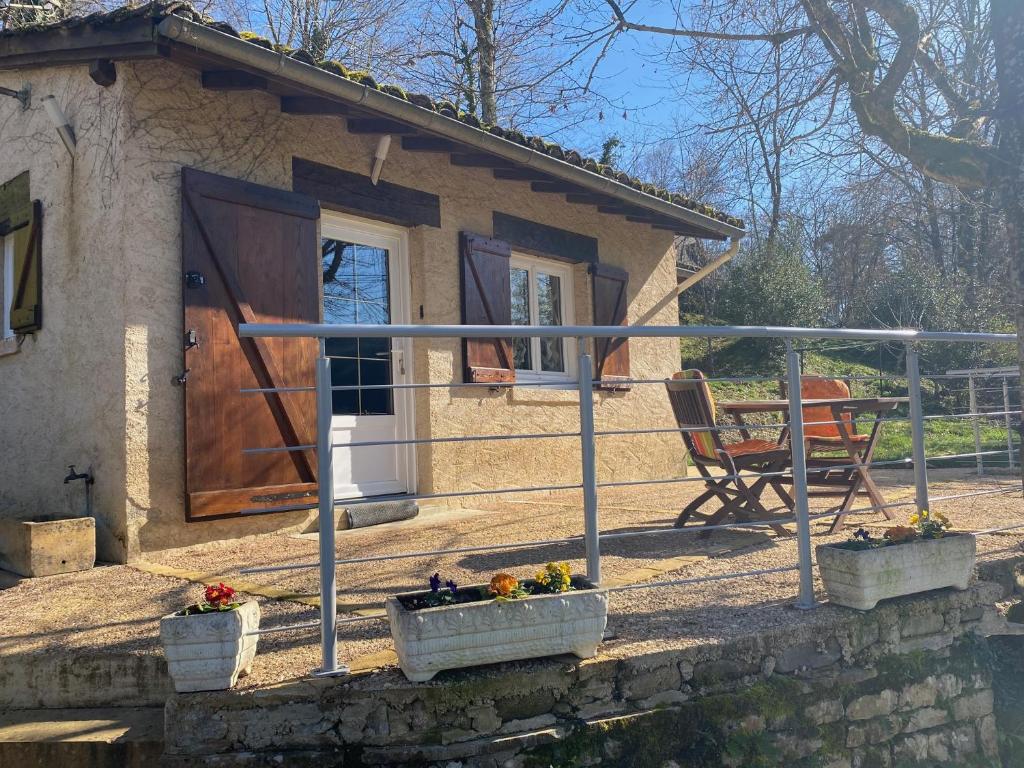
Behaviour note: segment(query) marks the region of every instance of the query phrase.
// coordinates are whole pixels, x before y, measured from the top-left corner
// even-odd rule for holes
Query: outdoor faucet
[[[69,474],[64,478],[63,483],[68,484],[73,481],[80,480],[84,480],[87,486],[93,484],[95,480],[91,472],[77,473],[75,469],[75,465],[69,465]]]

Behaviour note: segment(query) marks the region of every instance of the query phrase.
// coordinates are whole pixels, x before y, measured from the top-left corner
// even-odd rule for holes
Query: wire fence
[[[319,557],[314,561],[249,567],[244,574],[318,570],[321,620],[262,630],[268,632],[320,630],[322,661],[319,674],[332,675],[348,671],[338,658],[338,625],[381,619],[377,616],[337,617],[337,567],[485,552],[499,553],[563,544],[584,545],[587,579],[602,584],[602,543],[700,534],[737,529],[795,531],[796,562],[775,567],[615,586],[611,591],[664,588],[785,573],[798,574],[794,606],[808,611],[816,606],[813,581],[812,522],[825,521],[835,528],[848,516],[892,514],[899,509],[926,510],[930,504],[1021,491],[1019,482],[1009,481],[964,492],[929,494],[928,468],[972,463],[979,474],[1019,466],[1019,445],[1014,434],[1020,419],[1019,371],[955,371],[921,375],[919,351],[920,344],[1005,344],[1017,341],[1014,335],[901,331],[720,327],[487,326],[250,324],[239,326],[242,337],[315,338],[320,345],[315,387],[261,387],[242,390],[255,396],[281,396],[313,390],[316,394],[317,442],[286,446],[246,446],[245,454],[316,450],[318,478],[333,478],[335,455],[351,456],[373,447],[423,449],[441,445],[568,440],[579,442],[578,466],[564,472],[568,481],[417,491],[359,498],[336,498],[332,483],[319,483]],[[357,390],[500,390],[510,383],[394,380],[383,384],[334,384],[325,340],[340,338],[437,339],[512,339],[525,337],[576,341],[575,390],[579,429],[509,432],[482,429],[476,434],[335,441],[332,430],[333,392]],[[685,337],[780,338],[786,346],[786,376],[708,377],[706,385],[773,384],[780,394],[750,411],[750,403],[721,404],[732,419],[716,421],[714,411],[702,422],[693,418],[676,389],[703,397],[694,385],[663,377],[616,379],[615,385],[658,389],[673,402],[676,424],[596,429],[594,388],[600,386],[587,341],[610,338],[681,338]],[[391,500],[434,501],[480,497],[505,497],[565,491],[582,495],[582,535],[528,540],[337,557],[334,510]],[[810,378],[831,379],[805,370],[798,343],[812,340],[900,343],[904,347],[905,370],[897,375],[843,377],[851,388],[848,397],[816,399],[803,394]],[[681,517],[676,525],[621,531],[601,530],[599,490],[695,484],[704,493],[686,507],[714,509],[699,525]],[[600,480],[597,471],[599,450],[619,437],[676,434],[687,443],[697,475]],[[914,499],[885,501],[871,472],[875,470],[911,470],[914,483]],[[953,449],[927,455],[928,436],[945,438],[948,424],[970,425],[970,443],[932,439]],[[811,511],[810,495],[833,485],[841,501],[827,511]],[[761,451],[772,459],[758,463],[732,447],[756,435],[763,435]],[[759,495],[770,487],[783,502],[783,511],[766,510]],[[566,381],[519,381],[514,387],[567,389]],[[891,432],[888,457],[874,458],[880,436]],[[975,532],[978,537],[1023,528],[1024,522]],[[821,452],[823,428],[829,433],[832,451]],[[869,504],[856,503],[866,493]]]

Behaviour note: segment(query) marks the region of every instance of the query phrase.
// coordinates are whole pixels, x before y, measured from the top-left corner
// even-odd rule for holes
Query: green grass
[[[699,368],[710,378],[764,377],[768,380],[744,382],[712,382],[711,387],[716,400],[748,400],[778,398],[780,393],[780,383],[785,377],[784,347],[778,342],[750,339],[706,339],[684,338],[680,342],[682,368]],[[893,379],[851,382],[854,396],[892,395],[906,396],[906,386],[902,378],[902,362],[891,350],[883,350],[880,357],[877,347],[815,345],[803,353],[803,372],[837,377],[893,375]],[[975,451],[972,422],[966,419],[926,421],[926,453],[929,457],[970,453]],[[911,453],[910,426],[905,422],[884,423],[874,457],[875,461],[889,461],[909,457]],[[926,379],[923,384],[925,414],[935,415],[966,411],[965,396],[941,391],[935,382]],[[1006,450],[1006,428],[1001,416],[979,424],[982,451]],[[929,466],[973,466],[976,460],[969,458],[929,462]],[[777,423],[779,414],[767,414],[757,418],[749,417],[748,422]],[[993,467],[1006,464],[1006,455],[985,457],[985,464]],[[901,406],[891,417],[905,417],[907,409]],[[684,322],[703,323],[702,317],[687,317]]]

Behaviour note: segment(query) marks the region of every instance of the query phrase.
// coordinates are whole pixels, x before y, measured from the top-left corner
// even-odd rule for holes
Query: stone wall
[[[303,681],[257,691],[176,696],[167,705],[165,766],[431,765],[452,768],[516,768],[596,765],[621,766],[827,766],[831,768],[893,768],[918,765],[982,766],[999,764],[991,675],[984,651],[987,641],[973,632],[1004,590],[984,581],[967,591],[899,599],[863,615],[828,608],[786,630],[629,658],[599,658],[583,662],[557,659],[449,673],[428,684],[410,684],[396,672],[378,673],[344,681]]]

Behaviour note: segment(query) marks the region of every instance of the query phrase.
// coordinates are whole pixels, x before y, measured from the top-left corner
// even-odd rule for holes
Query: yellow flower
[[[919,521],[919,516],[916,514],[912,514],[909,519],[909,523],[912,525],[917,525]]]

